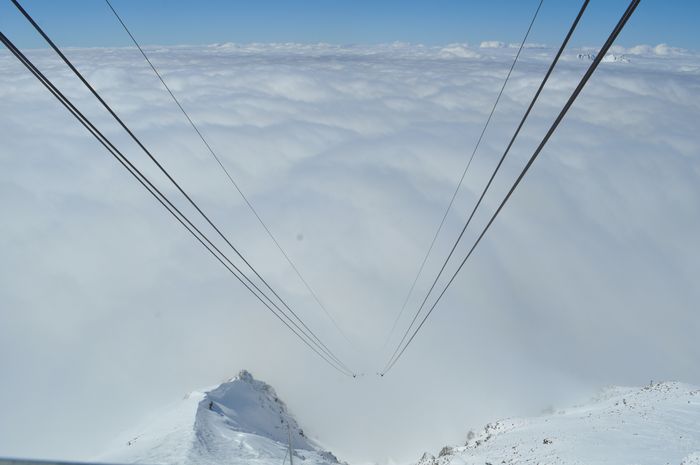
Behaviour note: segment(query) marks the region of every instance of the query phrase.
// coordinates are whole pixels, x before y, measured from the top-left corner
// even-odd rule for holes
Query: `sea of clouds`
[[[351,381],[330,371],[215,262],[6,51],[0,52],[0,407],[0,455],[85,459],[99,453],[115,434],[190,389],[210,385],[245,368],[275,386],[306,430],[342,458],[355,462],[416,459],[422,451],[461,441],[468,430],[500,416],[532,413],[553,403],[575,400],[606,384],[643,384],[654,378],[699,383],[700,277],[700,56],[664,45],[615,48],[628,62],[603,63],[445,298],[393,372],[382,379],[375,376],[396,340],[384,347],[385,339],[517,50],[497,41],[436,47],[398,43],[372,46],[273,44],[149,47],[148,53],[232,174],[350,339],[350,345],[315,304],[135,49],[67,49],[67,54],[142,140],[311,326],[363,376]],[[532,45],[524,50],[416,292],[398,327],[403,330],[506,144],[554,54],[554,49]],[[465,240],[472,241],[590,63],[567,50]],[[174,197],[176,193],[55,56],[42,49],[27,53],[126,153]]]

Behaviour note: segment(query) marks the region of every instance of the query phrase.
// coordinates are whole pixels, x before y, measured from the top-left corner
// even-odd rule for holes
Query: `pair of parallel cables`
[[[590,0],[584,0],[581,8],[542,81],[491,176],[442,266],[439,272],[396,348],[380,373],[381,377],[394,367],[423,326],[478,245],[519,184],[559,125],[622,30],[640,2],[640,0],[632,0],[567,101],[515,181],[473,244],[418,325],[413,329],[416,322],[425,305],[468,227],[473,217],[529,115],[575,29]]]
[[[0,40],[8,49],[49,91],[110,153],[181,225],[239,281],[250,292],[307,346],[332,367],[346,376],[355,376],[354,372],[332,352],[278,294],[239,251],[138,138],[106,102],[20,4],[17,0],[10,0],[71,70],[118,123],[146,154],[194,209],[261,282],[262,286],[258,285],[244,272],[199,228],[119,150],[114,145],[24,54],[0,31]],[[252,208],[246,198],[246,203]]]

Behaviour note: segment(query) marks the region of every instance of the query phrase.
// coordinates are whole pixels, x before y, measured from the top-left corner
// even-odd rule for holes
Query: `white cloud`
[[[682,54],[684,50],[676,47],[672,47],[666,44],[660,44],[653,46],[641,44],[629,48],[624,52],[634,55],[655,55],[659,56],[676,55]],[[623,50],[625,50],[624,47],[617,47]]]
[[[641,55],[650,54],[653,52],[653,48],[651,46],[647,45],[637,45],[632,47],[631,47],[628,52],[629,53],[635,55]]]
[[[452,57],[463,58],[478,58],[482,56],[475,51],[469,48],[467,44],[449,44],[441,49],[439,54],[441,58],[448,58]]]
[[[525,49],[544,49],[548,48],[546,44],[540,43],[526,43],[521,45]],[[520,48],[521,44],[521,43],[517,42],[519,43],[510,43],[508,44],[508,48],[512,48],[516,49]]]
[[[653,48],[654,52],[657,55],[667,55],[675,53],[678,53],[680,50],[676,48],[671,47],[666,44],[659,44]]]
[[[698,56],[689,53],[659,56],[663,48],[624,66],[602,65],[443,302],[392,374],[380,380],[372,375],[384,360],[381,346],[512,59],[512,50],[481,50],[482,60],[466,45],[432,47],[399,43],[374,46],[243,44],[152,49],[151,56],[290,255],[360,349],[357,354],[344,344],[266,237],[134,49],[69,50],[70,56],[162,160],[329,344],[368,375],[354,383],[338,378],[319,363],[181,230],[5,51],[0,54],[0,193],[2,265],[0,269],[0,454],[86,458],[154,407],[199,386],[212,384],[244,367],[274,385],[306,428],[342,457],[355,461],[412,460],[425,450],[460,441],[467,429],[495,416],[519,414],[605,384],[641,384],[652,378],[700,382],[697,372],[700,292],[694,280],[700,273],[700,166]],[[430,277],[436,269],[547,67],[552,49],[523,53],[427,271]],[[486,203],[492,209],[583,73],[586,63],[572,58],[558,67]],[[146,160],[48,51],[29,53],[141,167],[149,167]]]
[[[480,48],[486,49],[495,48],[503,48],[505,47],[505,43],[500,41],[482,41],[480,44]]]

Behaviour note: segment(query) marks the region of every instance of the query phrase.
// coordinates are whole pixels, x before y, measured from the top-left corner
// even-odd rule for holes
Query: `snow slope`
[[[667,464],[700,465],[700,389],[686,384],[671,382],[651,385],[643,388],[609,388],[587,404],[531,418],[509,419],[490,423],[478,434],[470,433],[464,446],[442,448],[437,458],[425,453],[417,465],[535,464],[600,465],[616,464],[657,465]]]
[[[437,457],[425,453],[416,465],[475,465],[494,464],[639,465],[700,465],[700,388],[681,383],[669,382],[638,388],[615,387],[604,390],[589,403],[531,418],[507,419],[488,424],[478,433],[469,432],[465,446],[443,447]],[[188,394],[184,399],[151,419],[143,426],[123,436],[113,449],[99,457],[100,462],[210,465],[223,463],[271,465],[283,463],[287,452],[288,424],[292,435],[295,462],[310,465],[333,465],[339,463],[333,454],[322,450],[306,436],[271,387],[243,370],[238,376],[214,388]]]
[[[305,435],[282,401],[277,396],[273,388],[261,381],[255,380],[249,372],[242,370],[238,376],[214,388],[190,393],[180,402],[173,405],[146,421],[144,425],[122,436],[112,449],[98,457],[99,461],[124,463],[179,464],[213,464],[282,464],[288,449],[289,429],[292,439],[295,463],[312,465],[338,464],[334,455],[322,450]]]

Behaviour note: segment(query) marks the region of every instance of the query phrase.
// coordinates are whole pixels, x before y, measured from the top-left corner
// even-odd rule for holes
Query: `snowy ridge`
[[[642,388],[608,388],[589,403],[532,418],[509,419],[487,424],[480,433],[469,432],[465,446],[444,447],[436,457],[426,453],[416,464],[421,465],[467,465],[536,463],[577,465],[616,464],[660,465],[665,464],[700,465],[700,389],[686,384],[669,382],[655,384]]]
[[[609,53],[602,58],[602,62],[609,63],[629,63],[630,59],[625,55]],[[576,54],[579,60],[589,61],[593,61],[597,57],[596,53],[590,52],[584,52]]]
[[[113,449],[98,457],[100,461],[129,463],[176,464],[189,464],[202,465],[226,463],[281,464],[287,453],[290,433],[294,451],[294,462],[312,465],[337,464],[337,459],[332,453],[322,450],[306,436],[271,386],[254,378],[249,372],[243,370],[235,377],[214,388],[190,393],[180,402],[171,406],[148,421],[142,426],[122,436]]]

